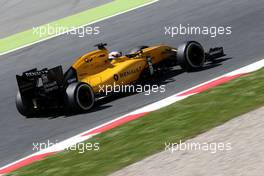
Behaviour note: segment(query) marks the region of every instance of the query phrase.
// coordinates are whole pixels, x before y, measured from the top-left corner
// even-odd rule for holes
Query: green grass
[[[113,0],[113,1],[95,8],[89,9],[80,13],[70,16],[63,18],[45,25],[39,26],[41,28],[47,28],[47,26],[58,26],[68,28],[72,28],[72,27],[76,28],[83,25],[90,24],[94,23],[94,22],[126,11],[143,5],[155,1],[153,0]],[[7,37],[0,40],[0,54],[35,42],[41,40],[45,39],[58,34],[52,33],[49,34],[47,33],[41,36],[34,34],[34,29],[29,29],[29,30],[18,33]]]
[[[11,175],[43,176],[48,175],[64,176],[81,175],[106,175],[118,170],[130,164],[143,159],[148,156],[161,151],[165,148],[164,142],[177,142],[194,137],[233,118],[262,106],[264,105],[264,70],[259,71],[245,76],[207,91],[203,93],[193,96],[141,118],[133,121],[102,134],[96,136],[89,141],[95,142],[100,142],[100,151],[87,152],[83,154],[79,154],[76,152],[62,152],[54,156],[52,156],[10,174]]]

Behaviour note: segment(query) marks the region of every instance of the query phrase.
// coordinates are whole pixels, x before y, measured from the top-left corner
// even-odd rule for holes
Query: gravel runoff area
[[[226,175],[235,176],[259,176],[264,174],[264,107],[241,116],[194,138],[184,142],[186,144],[200,143],[203,149],[205,149],[203,143],[225,143],[225,150],[217,151],[215,154],[214,151],[199,150],[177,151],[165,150],[165,143],[164,146],[164,151],[149,157],[143,160],[129,166],[111,175],[114,176],[161,176],[171,176],[175,175],[180,176],[228,176]],[[230,148],[226,147],[230,143]]]

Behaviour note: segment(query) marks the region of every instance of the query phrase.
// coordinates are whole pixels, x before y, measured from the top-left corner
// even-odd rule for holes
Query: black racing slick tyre
[[[31,117],[34,113],[32,102],[31,104],[30,101],[25,98],[22,98],[22,97],[19,91],[18,92],[16,98],[16,105],[18,112],[22,115],[26,117]]]
[[[204,49],[201,44],[195,41],[190,41],[188,42],[183,44],[178,47],[177,54],[178,63],[182,68],[183,69],[187,71],[193,71],[201,69],[204,65],[205,61],[205,54]]]
[[[66,88],[66,108],[71,110],[72,111],[86,111],[90,110],[93,106],[95,101],[95,98],[93,90],[91,86],[85,83],[80,82],[76,82],[71,84]]]

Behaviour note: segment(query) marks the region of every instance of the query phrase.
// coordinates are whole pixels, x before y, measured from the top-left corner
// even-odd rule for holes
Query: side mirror
[[[104,47],[107,46],[107,43],[100,43],[93,46],[98,47],[99,50],[107,49]]]

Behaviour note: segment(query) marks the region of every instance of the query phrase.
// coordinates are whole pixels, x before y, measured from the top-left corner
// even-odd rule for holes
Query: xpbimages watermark
[[[76,151],[81,154],[82,154],[89,151],[99,151],[100,149],[100,144],[98,143],[85,142],[81,142],[73,145],[65,149],[65,150],[72,151]],[[33,147],[32,150],[37,152],[45,149],[49,148],[58,144],[58,140],[54,141],[46,140],[48,141],[42,142],[34,142],[32,143]]]
[[[38,27],[33,27],[33,35],[36,35],[40,37],[47,36],[63,34],[71,35],[75,35],[81,38],[86,36],[87,35],[96,35],[100,34],[100,27],[97,26],[93,27],[89,26],[77,27],[79,28],[73,27],[67,27],[56,24],[50,25],[52,24],[49,24],[44,26]]]
[[[230,26],[193,26],[189,24],[185,25],[180,24],[177,26],[166,26],[164,27],[165,33],[165,35],[169,36],[172,38],[176,37],[180,35],[204,35],[209,36],[213,38],[220,36],[227,35],[231,35],[232,33],[232,27]]]
[[[152,93],[163,93],[166,91],[165,87],[166,89],[165,85],[160,85],[162,86],[156,85],[136,85],[130,84],[132,85],[125,85],[124,83],[120,84],[122,85],[116,84],[115,81],[113,85],[99,85],[99,92],[105,94],[106,96],[112,93],[144,93],[144,95],[149,95]]]
[[[179,143],[165,143],[165,151],[168,151],[172,153],[180,151],[202,151],[209,152],[213,154],[214,154],[221,151],[228,151],[232,150],[232,148],[231,143],[226,143],[220,142],[218,143],[214,142],[216,143],[210,142],[212,143],[205,142],[201,143],[197,142],[184,142],[180,141]]]

